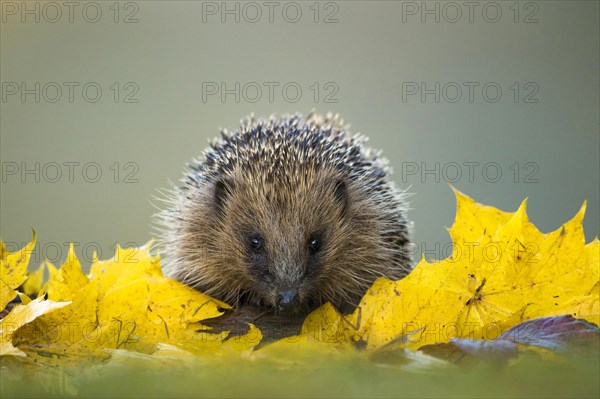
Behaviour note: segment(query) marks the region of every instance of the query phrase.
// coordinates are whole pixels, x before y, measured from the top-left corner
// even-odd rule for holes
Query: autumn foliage
[[[588,342],[597,350],[598,327],[600,323],[599,274],[600,243],[597,238],[586,245],[582,225],[586,205],[569,221],[554,232],[543,234],[528,220],[525,201],[514,214],[478,204],[460,192],[456,192],[458,206],[455,222],[449,231],[454,245],[453,254],[448,259],[431,261],[423,258],[407,277],[399,281],[377,280],[352,314],[342,315],[330,304],[322,305],[306,318],[300,334],[256,349],[262,338],[261,332],[251,324],[246,335],[232,337],[226,332],[215,333],[202,322],[218,317],[232,307],[162,275],[159,255],[152,255],[149,245],[136,249],[118,248],[112,260],[94,260],[89,274],[83,273],[72,247],[65,263],[58,269],[47,261],[29,274],[27,268],[36,239],[18,252],[8,253],[3,244],[0,249],[1,261],[0,309],[4,308],[19,295],[20,301],[0,322],[0,359],[15,359],[20,366],[35,373],[54,366],[71,367],[74,373],[84,364],[110,364],[110,360],[130,352],[152,357],[228,359],[241,356],[270,361],[285,359],[314,351],[327,352],[337,356],[376,358],[394,352],[413,362],[434,357],[447,362],[456,351],[482,357],[511,358],[523,347],[564,355],[577,339]],[[43,283],[44,270],[50,277]]]

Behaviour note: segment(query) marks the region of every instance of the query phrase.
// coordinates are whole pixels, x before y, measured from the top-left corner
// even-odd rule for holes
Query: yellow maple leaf
[[[453,189],[457,199],[457,209],[455,219],[452,227],[449,231],[453,243],[470,242],[474,242],[479,239],[482,235],[493,234],[497,226],[507,223],[511,218],[513,214],[508,212],[503,211],[491,206],[482,205],[477,203],[471,198],[462,193],[457,190]]]
[[[248,354],[261,342],[263,336],[260,330],[254,324],[249,324],[249,329],[247,333],[243,335],[227,338],[222,344],[220,350],[215,352],[218,355],[228,356],[233,355],[235,356],[237,353]]]
[[[331,344],[334,346],[346,345],[351,344],[352,337],[349,333],[347,322],[331,303],[327,303],[309,314],[303,322],[300,334],[293,336],[287,337],[277,343],[280,344],[291,344],[295,346],[301,344],[310,344],[314,343],[321,344]]]
[[[423,259],[408,276],[398,282],[380,278],[370,288],[353,314],[346,317],[345,330],[338,333],[339,341],[359,338],[370,349],[379,348],[393,341],[402,340],[406,346],[416,349],[426,344],[448,342],[451,338],[494,339],[507,329],[531,318],[568,314],[599,324],[598,288],[599,274],[599,246],[597,238],[586,246],[582,226],[585,204],[573,219],[557,230],[548,234],[540,233],[527,218],[525,200],[516,213],[509,213],[479,204],[456,190],[457,204],[457,215],[450,232],[454,246],[452,257],[430,263]]]
[[[70,304],[69,302],[57,302],[46,300],[39,298],[26,305],[18,305],[14,307],[8,315],[4,318],[0,324],[0,356],[12,355],[13,356],[27,356],[24,352],[13,346],[12,340],[14,332],[25,325],[33,321],[38,317],[52,311],[66,306]]]
[[[46,267],[46,263],[44,261],[35,271],[29,274],[27,278],[23,284],[23,293],[29,296],[35,295],[39,294],[42,288],[44,273]]]
[[[67,257],[65,262],[56,273],[52,273],[48,281],[44,286],[43,289],[48,295],[48,299],[56,301],[65,300],[71,300],[74,294],[81,288],[85,286],[89,283],[88,277],[82,272],[80,264],[75,254],[73,244],[70,245]],[[50,262],[46,262],[52,266]]]
[[[14,253],[9,253],[2,242],[2,255],[0,258],[0,311],[5,309],[6,305],[18,295],[15,289],[19,287],[27,278],[27,268],[31,254],[35,245],[36,239],[36,235],[34,230],[32,242],[20,250]]]
[[[7,343],[13,345],[21,353],[27,354],[29,361],[41,365],[54,366],[59,365],[76,367],[83,362],[92,362],[108,358],[112,350],[128,350],[151,355],[162,344],[174,345],[192,353],[206,355],[243,352],[252,349],[263,337],[256,327],[250,325],[250,331],[244,336],[227,339],[228,332],[216,334],[201,324],[203,320],[219,316],[230,306],[162,275],[159,257],[150,255],[150,244],[140,248],[117,248],[114,258],[105,261],[95,260],[88,277],[84,274],[71,246],[68,257],[59,270],[49,263],[50,278],[43,288],[50,300],[70,300],[70,305],[46,314],[40,314],[11,334]],[[22,306],[27,309],[31,304]]]
[[[7,248],[6,247],[3,241],[0,238],[0,259],[4,259],[8,254]]]

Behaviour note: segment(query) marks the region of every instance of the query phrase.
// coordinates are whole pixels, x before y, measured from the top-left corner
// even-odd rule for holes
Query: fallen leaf
[[[587,321],[573,318],[570,314],[562,316],[557,316],[540,318],[524,322],[510,329],[502,334],[499,338],[501,340],[509,340],[516,343],[527,346],[534,346],[544,348],[565,356],[582,355],[588,353],[597,353],[600,348],[600,330],[598,326]]]
[[[7,304],[14,299],[17,295],[16,289],[26,280],[27,276],[26,272],[30,257],[36,242],[36,235],[34,230],[32,242],[20,250],[14,253],[7,252],[3,242],[2,245],[2,256],[0,259],[0,310],[4,310]]]
[[[544,316],[558,316],[566,313],[598,323],[599,243],[597,239],[586,246],[582,226],[585,204],[573,219],[554,232],[543,234],[528,220],[525,201],[515,213],[502,212],[494,208],[480,205],[457,191],[457,217],[450,231],[454,246],[453,255],[445,260],[429,262],[424,258],[407,277],[399,281],[380,278],[370,288],[353,314],[347,317],[343,330],[339,334],[365,343],[368,349],[374,349],[399,340],[407,347],[415,349],[427,344],[447,343],[454,338],[494,340],[506,330],[524,321]]]
[[[43,262],[38,268],[37,270],[29,274],[27,278],[23,284],[23,293],[29,296],[31,296],[39,294],[42,288],[45,267],[45,262]]]
[[[71,300],[75,292],[89,283],[89,279],[82,271],[81,266],[75,254],[73,244],[70,245],[67,257],[65,262],[56,273],[52,273],[48,281],[44,286],[43,289],[48,295],[48,299],[58,301],[63,300]],[[50,262],[46,262],[52,266]]]
[[[14,347],[12,341],[14,333],[23,326],[33,321],[37,318],[56,309],[64,307],[70,304],[69,302],[55,302],[39,298],[26,305],[16,305],[11,311],[0,323],[0,356],[27,356],[24,352]]]

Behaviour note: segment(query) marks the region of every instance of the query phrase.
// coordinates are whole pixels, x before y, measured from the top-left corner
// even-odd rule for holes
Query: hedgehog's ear
[[[234,186],[232,179],[222,178],[217,180],[215,184],[214,193],[213,197],[215,209],[221,214],[223,211],[225,204],[227,200],[231,195]]]
[[[343,216],[345,214],[348,206],[348,200],[347,189],[346,184],[344,180],[336,180],[334,188],[334,194],[335,198],[339,203],[341,207]]]

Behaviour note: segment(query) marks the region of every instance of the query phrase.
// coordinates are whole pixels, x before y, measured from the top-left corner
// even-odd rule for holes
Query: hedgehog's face
[[[327,272],[336,266],[339,270],[342,253],[351,239],[350,223],[347,216],[348,196],[345,180],[322,173],[318,181],[303,179],[301,183],[288,185],[276,184],[253,184],[248,178],[242,181],[222,180],[215,184],[214,197],[217,213],[216,234],[220,237],[222,257],[228,264],[224,265],[239,281],[239,294],[246,297],[248,301],[284,312],[294,312],[313,307],[338,294],[331,287],[342,288],[343,284],[335,281],[330,284],[325,279],[339,277],[339,273]]]
[[[377,154],[362,145],[364,138],[349,136],[339,119],[314,115],[305,120],[296,116],[245,123],[240,131],[233,134],[223,132],[223,139],[213,144],[201,163],[194,162],[174,200],[173,207],[160,214],[167,229],[166,239],[169,275],[188,285],[231,304],[252,303],[288,311],[310,308],[329,300],[340,309],[342,305],[355,305],[377,277],[400,278],[409,270],[406,224],[401,212],[402,200],[385,180],[387,168]]]

